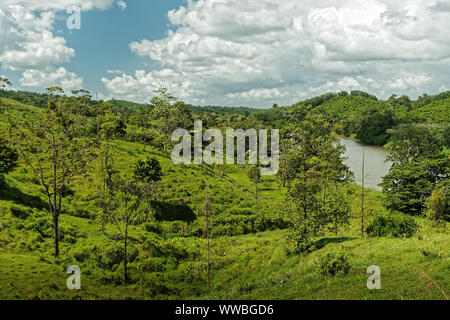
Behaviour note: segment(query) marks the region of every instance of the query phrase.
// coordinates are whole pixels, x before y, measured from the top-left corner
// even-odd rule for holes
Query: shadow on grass
[[[317,249],[320,249],[324,247],[329,244],[334,243],[344,243],[342,242],[353,240],[358,238],[354,237],[339,237],[335,238],[327,237],[318,240],[314,243],[314,247]]]
[[[156,201],[151,204],[155,210],[155,216],[156,220],[161,221],[178,221],[193,222],[197,218],[195,214],[191,208],[188,205],[181,203],[156,202]]]
[[[17,204],[38,209],[41,210],[47,208],[47,203],[43,201],[40,197],[36,196],[29,195],[22,192],[22,191],[15,187],[10,186],[5,180],[4,177],[0,176],[0,200],[11,201]]]

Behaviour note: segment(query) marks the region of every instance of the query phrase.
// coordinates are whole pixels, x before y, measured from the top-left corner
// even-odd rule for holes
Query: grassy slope
[[[390,108],[389,104],[384,101],[375,101],[369,98],[348,95],[344,97],[335,97],[322,104],[319,108],[324,111],[335,119],[346,120],[344,119],[360,116],[363,111],[370,107],[375,107],[379,110],[389,110]],[[396,106],[395,117],[398,122],[415,123],[421,123],[425,122],[437,124],[448,124],[450,121],[450,98],[437,100],[422,107],[408,111],[405,108]]]
[[[425,220],[418,219],[423,227],[420,236],[409,239],[394,239],[384,238],[363,240],[359,238],[359,210],[358,187],[350,186],[353,218],[349,227],[337,235],[328,235],[323,239],[324,247],[309,255],[287,257],[282,245],[285,238],[285,231],[280,230],[233,237],[221,237],[211,240],[212,290],[208,293],[205,289],[206,240],[197,238],[171,237],[163,241],[188,248],[197,254],[182,261],[169,272],[147,274],[144,278],[159,277],[166,287],[155,294],[151,284],[140,282],[129,285],[111,282],[111,273],[77,260],[77,253],[86,248],[107,246],[111,240],[108,236],[115,230],[109,225],[103,233],[97,221],[64,214],[61,218],[62,224],[75,226],[86,235],[73,244],[62,242],[61,249],[64,258],[56,265],[51,257],[51,239],[36,240],[33,233],[12,229],[13,219],[9,210],[16,203],[21,203],[23,207],[36,207],[39,202],[35,198],[44,196],[39,186],[33,184],[29,171],[22,165],[7,177],[8,190],[2,190],[0,201],[0,299],[113,299],[192,298],[303,299],[441,299],[450,292],[450,265],[448,229],[432,229]],[[167,200],[179,199],[188,203],[196,214],[200,213],[203,199],[200,185],[205,178],[212,187],[211,194],[216,203],[217,215],[230,206],[249,207],[253,201],[252,186],[242,167],[228,167],[223,178],[208,167],[174,167],[167,157],[153,150],[144,151],[142,145],[120,141],[116,141],[113,146],[118,159],[115,165],[123,170],[131,167],[132,163],[151,154],[160,160],[164,171],[164,188],[163,197]],[[325,252],[341,250],[347,251],[353,266],[348,276],[325,277],[320,274],[315,264],[316,259]],[[93,196],[100,183],[99,178],[92,174],[73,189],[76,197],[71,197],[64,202],[68,212],[77,213],[84,210],[94,214]],[[273,178],[265,178],[261,195],[263,208],[275,201],[283,201],[283,192]],[[82,267],[82,290],[77,292],[67,290],[65,284],[67,276],[65,269],[73,263]],[[382,268],[382,290],[372,292],[366,288],[367,267],[374,264]],[[12,114],[30,116],[39,110],[9,101]],[[380,193],[369,191],[367,206],[378,212],[382,210]],[[142,226],[131,228],[131,237],[149,236]],[[433,258],[425,257],[419,248],[425,248],[441,256]],[[5,129],[6,125],[2,114],[0,128]],[[120,266],[112,273],[120,275]],[[434,280],[435,284],[424,275],[423,271]],[[46,210],[39,210],[42,215]]]
[[[322,104],[320,108],[335,119],[344,119],[348,117],[353,117],[358,116],[365,110],[370,107],[376,107],[379,109],[383,109],[387,106],[385,102],[381,101],[376,101],[372,99],[364,97],[356,96],[351,96],[350,95],[343,97],[335,97]]]
[[[450,98],[438,100],[415,110],[411,111],[409,116],[416,122],[424,122],[448,124],[450,123]]]

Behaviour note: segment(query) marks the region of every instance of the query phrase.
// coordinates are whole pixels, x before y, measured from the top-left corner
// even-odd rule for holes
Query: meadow
[[[263,176],[259,184],[259,205],[255,206],[255,186],[247,174],[248,166],[173,165],[168,153],[154,146],[122,139],[112,139],[109,149],[114,158],[113,168],[130,175],[134,164],[149,157],[157,159],[162,168],[161,191],[156,200],[151,218],[129,225],[128,282],[122,280],[122,255],[120,239],[114,224],[103,224],[98,218],[97,194],[102,190],[103,178],[99,173],[99,161],[92,159],[86,174],[77,178],[64,197],[60,219],[60,256],[53,257],[52,221],[47,206],[44,189],[22,159],[16,168],[0,180],[0,299],[320,299],[448,299],[450,288],[450,251],[449,222],[443,221],[437,224],[423,216],[413,216],[420,228],[411,238],[361,236],[361,187],[351,183],[342,184],[342,190],[350,204],[349,222],[335,233],[330,231],[320,236],[309,252],[295,253],[287,250],[286,238],[290,224],[290,215],[286,205],[288,188],[282,185],[277,176]],[[8,112],[1,115],[0,129],[6,137],[10,119],[36,119],[45,109],[24,104],[12,99],[0,98]],[[350,268],[348,272],[325,276],[320,267],[320,261],[327,253],[346,254]],[[374,190],[365,189],[366,225],[386,210],[383,193]],[[67,290],[67,266],[78,265],[81,270],[81,290]],[[368,277],[367,268],[373,265],[381,267],[381,290],[369,290],[366,285]],[[207,239],[205,235],[205,199],[208,199],[210,250],[210,289],[207,285]]]

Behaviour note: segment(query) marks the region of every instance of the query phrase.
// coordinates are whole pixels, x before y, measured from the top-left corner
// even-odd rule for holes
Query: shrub
[[[112,270],[114,266],[120,264],[123,260],[123,248],[119,245],[115,243],[112,243],[107,246],[102,248],[96,247],[93,248],[92,251],[96,263],[100,268]]]
[[[250,208],[242,208],[234,207],[230,209],[229,212],[232,215],[252,215],[254,214],[254,210]]]
[[[351,264],[349,263],[347,255],[343,252],[336,253],[327,253],[321,257],[318,264],[322,275],[326,276],[329,275],[334,276],[341,272],[345,274],[349,272],[351,268]]]
[[[86,238],[87,236],[86,232],[82,231],[80,231],[74,226],[69,224],[63,223],[60,224],[59,233],[59,239],[60,241],[73,244],[77,242],[77,239],[82,238]]]
[[[10,209],[12,215],[17,218],[22,219],[24,220],[28,218],[30,214],[29,210],[26,210],[21,207],[17,206],[12,206]]]
[[[445,209],[445,203],[446,201],[444,192],[439,188],[435,188],[430,197],[427,201],[427,215],[430,220],[438,221],[442,219],[444,215]]]
[[[420,253],[421,251],[422,255],[428,258],[434,259],[437,258],[441,258],[442,256],[442,254],[441,253],[434,250],[430,248],[420,248]]]
[[[19,230],[30,230],[35,231],[42,235],[44,238],[48,238],[52,237],[53,233],[53,228],[50,217],[49,215],[35,214],[37,215],[30,215],[24,220],[16,224],[16,228]]]
[[[167,259],[160,257],[152,257],[142,260],[144,261],[140,261],[139,266],[141,271],[144,272],[164,272],[166,269],[166,261]]]
[[[210,234],[212,237],[225,236],[234,236],[252,233],[262,232],[267,230],[284,229],[288,227],[288,222],[276,215],[271,214],[263,215],[239,215],[226,214],[214,217],[210,221]],[[204,237],[204,224],[203,222],[201,228],[191,229],[191,234],[195,232],[199,233]]]
[[[73,257],[76,261],[81,262],[83,262],[89,258],[91,252],[91,248],[82,247],[80,248],[72,248],[69,253],[71,257]]]
[[[163,229],[160,223],[152,221],[153,222],[148,222],[144,224],[146,231],[158,234],[162,234],[163,233]]]
[[[419,227],[419,226],[412,217],[399,213],[391,213],[377,216],[367,227],[366,231],[369,236],[376,237],[390,236],[397,237],[411,237],[415,234]]]

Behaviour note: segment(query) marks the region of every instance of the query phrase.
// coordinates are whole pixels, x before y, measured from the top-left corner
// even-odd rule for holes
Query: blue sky
[[[64,13],[56,25],[56,28],[67,41],[68,46],[75,49],[77,55],[70,61],[71,69],[76,70],[78,75],[83,77],[84,85],[93,92],[104,92],[104,87],[97,75],[107,74],[107,70],[119,70],[129,74],[137,69],[152,70],[155,64],[147,59],[131,54],[129,43],[143,39],[160,39],[166,36],[170,25],[166,15],[168,11],[179,7],[183,1],[179,0],[150,1],[145,0],[128,1],[125,11],[116,6],[104,11],[95,10],[82,13],[82,26],[80,30],[68,30]]]
[[[151,70],[155,67],[155,63],[144,58],[131,54],[129,42],[145,39],[157,39],[164,38],[170,28],[170,24],[167,18],[167,14],[171,9],[176,9],[186,2],[182,0],[167,0],[161,1],[133,0],[126,2],[126,8],[122,9],[118,6],[111,6],[104,10],[96,9],[81,12],[81,29],[69,30],[66,25],[67,18],[71,15],[61,9],[56,14],[53,26],[55,36],[62,36],[66,41],[66,45],[75,50],[75,55],[68,63],[60,64],[66,68],[75,71],[77,75],[83,78],[83,87],[87,88],[92,94],[105,92],[104,86],[101,82],[99,75],[107,75],[109,69],[129,73],[137,69]],[[9,78],[18,88],[27,90],[44,91],[44,87],[28,86],[20,86],[21,72],[7,69],[0,66],[0,73]]]
[[[42,91],[48,86],[58,85],[68,91],[82,87],[94,95],[98,92],[102,99],[114,98],[142,102],[148,101],[158,87],[167,87],[172,94],[189,103],[200,105],[250,106],[264,108],[271,107],[273,103],[288,105],[300,100],[328,92],[362,90],[386,99],[393,94],[405,94],[415,98],[424,93],[434,94],[450,89],[450,0],[323,0],[309,1],[287,0],[270,1],[246,0],[1,0],[0,5],[0,74],[12,80],[15,89]],[[68,30],[66,26],[67,8],[74,5],[81,9],[81,30]]]

